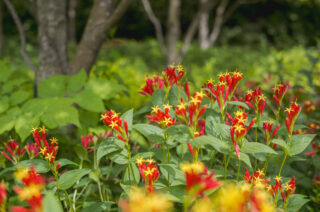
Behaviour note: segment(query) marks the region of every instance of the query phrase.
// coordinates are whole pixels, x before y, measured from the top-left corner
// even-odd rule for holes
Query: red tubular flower
[[[149,78],[147,75],[146,80],[146,84],[143,86],[142,91],[138,92],[143,95],[148,95],[152,96],[155,90],[158,89],[162,89],[164,84],[164,80],[163,78],[158,76],[154,76],[153,78]]]
[[[168,127],[176,124],[176,122],[175,118],[172,117],[170,113],[171,105],[167,104],[168,105],[163,105],[164,111],[162,110],[157,106],[153,106],[152,108],[152,112],[149,114],[147,116],[151,122],[154,122],[159,124],[162,128],[166,128]]]
[[[125,142],[129,142],[128,125],[126,120],[121,120],[123,119],[119,117],[119,114],[112,110],[108,111],[107,109],[106,112],[101,114],[101,120],[103,120],[106,126],[110,128],[116,135],[119,139]]]
[[[184,68],[180,65],[176,66],[178,67],[169,66],[163,71],[163,75],[165,80],[164,82],[166,86],[166,87],[170,87],[175,84],[179,85],[179,80],[182,79],[185,74],[185,72]]]
[[[320,143],[317,147],[317,143],[316,142],[312,142],[312,145],[313,151],[305,153],[307,154],[305,155],[312,155],[310,156],[315,157],[316,153],[320,151]]]
[[[52,137],[49,141],[50,141],[50,145],[46,138],[46,130],[44,126],[41,128],[40,129],[40,134],[39,132],[35,127],[33,130],[33,135],[34,139],[40,150],[39,153],[45,156],[45,158],[48,162],[49,161],[53,166],[55,161],[56,155],[58,151],[59,146],[56,138]]]
[[[282,191],[281,194],[283,201],[286,202],[288,201],[290,195],[293,194],[294,194],[295,188],[296,188],[295,183],[295,177],[294,177],[284,186],[285,190],[286,191]]]
[[[150,159],[145,160],[142,158],[138,158],[136,161],[136,162],[138,166],[139,170],[141,176],[145,182],[146,190],[149,193],[153,193],[154,189],[153,186],[159,177],[160,173],[156,164],[155,164],[154,160]]]
[[[87,151],[88,148],[90,144],[94,142],[93,139],[94,139],[93,135],[84,135],[86,136],[81,136],[81,141],[83,148]]]
[[[8,143],[5,144],[5,147],[8,153],[2,152],[1,153],[3,156],[14,164],[15,164],[19,161],[20,157],[22,157],[25,153],[25,151],[23,147],[22,149],[16,140],[9,140]]]
[[[261,89],[260,87],[253,90],[253,91],[251,90],[247,91],[247,93],[245,97],[245,103],[249,106],[255,110],[256,114],[258,114],[261,116],[264,110],[266,102],[264,95],[261,93]]]
[[[39,146],[38,148],[37,144],[33,143],[27,143],[25,147],[29,156],[31,159],[35,157],[39,154]]]
[[[189,195],[191,191],[193,195],[198,196],[202,196],[205,191],[217,188],[221,185],[221,183],[213,177],[213,173],[209,174],[208,175],[207,170],[205,166],[200,162],[196,162],[192,163],[189,163],[181,164],[181,168],[184,173],[185,173],[186,179],[186,190]],[[191,189],[196,188],[196,185],[200,187],[195,191]]]
[[[244,179],[248,184],[252,184],[254,185],[260,183],[265,184],[263,185],[268,185],[266,184],[270,181],[269,177],[268,179],[264,179],[265,173],[264,175],[263,169],[261,170],[255,171],[251,177],[246,167],[245,169],[245,174]]]
[[[281,82],[279,85],[276,85],[273,87],[274,93],[273,97],[278,105],[279,108],[281,105],[282,100],[287,90],[288,86],[288,84],[285,84]]]
[[[234,118],[230,116],[227,112],[227,116],[231,122],[232,126],[230,128],[230,134],[232,141],[234,145],[235,151],[238,157],[240,157],[240,153],[238,145],[238,142],[244,138],[244,137],[251,128],[255,122],[256,120],[255,118],[251,121],[248,127],[245,126],[245,123],[247,119],[248,114],[242,111],[243,110],[239,110],[235,113],[235,117]]]
[[[190,91],[188,81],[185,82],[185,87],[184,87],[186,94],[188,98],[188,102],[190,99]]]
[[[269,145],[271,140],[272,140],[275,135],[279,129],[280,128],[280,124],[277,125],[273,131],[271,135],[271,133],[273,125],[273,121],[269,120],[271,121],[265,121],[263,122],[263,126],[265,133],[265,134],[267,145]]]
[[[286,117],[285,121],[288,132],[289,133],[291,133],[293,129],[293,126],[301,110],[301,108],[296,102],[292,102],[290,107],[285,110],[285,112],[287,112],[288,117]]]
[[[41,175],[37,173],[33,167],[30,168],[32,169],[24,169],[18,168],[17,172],[15,174],[16,179],[20,180],[23,184],[23,187],[17,187],[19,186],[14,187],[14,191],[18,194],[19,199],[27,202],[28,203],[30,208],[16,207],[11,207],[11,211],[19,212],[20,211],[41,211],[43,210],[42,199],[43,198],[42,193],[42,189],[44,188],[45,184],[45,179]]]
[[[2,181],[0,184],[0,211],[1,211],[5,212],[6,210],[6,204],[7,196],[5,183]]]

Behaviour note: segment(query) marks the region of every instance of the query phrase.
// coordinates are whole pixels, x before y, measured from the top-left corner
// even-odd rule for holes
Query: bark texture
[[[39,52],[39,62],[40,60],[39,68],[36,75],[37,84],[42,80],[53,75],[58,74],[68,74],[69,65],[68,67],[67,46],[66,13],[66,0],[38,0],[37,3],[38,30]]]
[[[76,16],[77,0],[69,0],[68,9],[68,36],[70,41],[74,43],[76,43]]]
[[[169,2],[168,15],[167,32],[168,30],[167,39],[168,46],[167,59],[167,64],[171,64],[175,62],[178,56],[177,47],[177,42],[179,41],[180,33],[180,19],[181,5],[181,1],[179,0],[170,0]]]

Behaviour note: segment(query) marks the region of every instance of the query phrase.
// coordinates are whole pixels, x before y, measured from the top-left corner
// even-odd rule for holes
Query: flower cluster
[[[218,103],[220,110],[225,107],[226,101],[230,98],[231,98],[239,82],[243,77],[243,74],[241,73],[238,70],[230,74],[229,72],[222,74],[221,72],[218,76],[219,80],[217,84],[215,86],[213,80],[208,80],[207,83],[202,86],[202,88],[206,88],[210,90],[210,92],[206,91],[209,98],[210,98]]]
[[[295,179],[294,177],[284,186],[285,190],[286,191],[282,191],[281,194],[283,200],[285,204],[286,204],[288,200],[290,195],[293,194],[294,194],[295,188],[296,188],[295,183]]]
[[[256,118],[252,119],[252,120],[247,128],[245,125],[246,120],[247,122],[247,118],[248,114],[243,111],[241,109],[236,112],[235,111],[235,116],[234,118],[230,115],[227,113],[227,115],[232,125],[230,128],[230,134],[237,156],[240,157],[240,153],[238,145],[238,142],[242,140],[247,133],[251,128],[255,122],[256,120]]]
[[[175,84],[180,85],[182,84],[180,82],[185,74],[185,72],[182,66],[178,65],[177,67],[171,66],[167,67],[163,72],[161,77],[158,75],[151,78],[147,76],[146,83],[142,88],[143,89],[139,93],[143,95],[148,95],[152,96],[155,90],[159,89],[163,89],[164,86],[168,88],[169,88]]]
[[[19,161],[20,157],[22,157],[25,153],[25,152],[24,148],[20,147],[20,146],[16,140],[11,139],[8,143],[5,144],[5,147],[7,151],[7,153],[3,152],[1,152],[2,155],[14,164],[15,164]]]
[[[30,159],[34,158],[35,157],[39,154],[39,148],[37,144],[33,143],[27,143],[26,146],[26,150],[28,154]]]
[[[147,116],[151,122],[154,122],[159,124],[162,128],[166,128],[175,124],[176,122],[175,118],[171,116],[170,111],[170,110],[172,106],[168,104],[164,105],[163,104],[164,111],[162,110],[157,106],[153,106],[152,108],[152,112],[148,115]]]
[[[23,201],[27,202],[30,208],[25,208],[18,206],[11,207],[11,211],[16,212],[26,211],[25,212],[43,211],[42,198],[43,198],[42,191],[45,186],[45,178],[44,178],[36,172],[36,170],[32,167],[33,168],[29,169],[18,168],[14,175],[16,179],[22,182],[23,186],[24,187],[20,187],[18,186],[14,187],[14,191],[18,194],[18,198]]]
[[[5,212],[6,210],[6,202],[7,198],[6,187],[5,183],[2,181],[0,184],[0,212]]]
[[[280,128],[280,124],[278,124],[274,129],[272,133],[272,130],[274,122],[271,120],[268,121],[265,121],[263,122],[263,126],[265,134],[266,141],[268,146],[269,146],[271,141],[279,129]],[[273,146],[273,150],[276,146],[276,145],[275,143]]]
[[[94,138],[93,135],[84,135],[86,136],[81,136],[81,141],[83,148],[87,151],[90,144],[94,142]]]
[[[266,103],[265,97],[264,96],[261,91],[261,89],[260,87],[253,90],[248,90],[246,95],[245,98],[245,103],[249,106],[254,109],[257,115],[261,116],[264,110]]]
[[[151,194],[147,194],[140,189],[135,187],[130,190],[130,192],[128,196],[128,200],[121,200],[119,206],[120,204],[121,211],[126,212],[133,212],[137,211],[148,212],[169,212],[173,210],[173,206],[172,202],[170,202],[166,196],[162,194],[159,194],[155,192]]]
[[[55,165],[55,161],[59,146],[56,138],[52,137],[49,141],[50,141],[50,145],[46,138],[46,130],[44,126],[43,127],[39,129],[39,131],[35,128],[31,131],[33,131],[33,136],[34,140],[38,146],[40,150],[40,154],[42,154],[48,162],[49,161],[53,166]],[[58,170],[60,166],[61,165],[57,165],[56,170]],[[39,132],[40,130],[40,134]]]
[[[119,117],[119,114],[112,110],[108,111],[107,109],[106,112],[101,114],[101,120],[103,120],[106,126],[110,128],[116,135],[119,139],[127,143],[129,142],[128,125],[126,120],[124,119],[123,121],[121,117]]]
[[[311,112],[315,110],[316,110],[316,106],[312,101],[308,100],[307,100],[303,102],[303,108],[302,108],[305,114],[307,114],[307,115]]]
[[[271,180],[269,179],[264,179],[265,174],[264,174],[263,170],[259,170],[254,172],[253,175],[250,175],[248,170],[246,169],[248,168],[245,168],[245,172],[244,179],[247,183],[253,185],[260,184],[267,185],[267,183]]]
[[[144,160],[143,158],[139,158],[136,160],[139,170],[141,176],[145,182],[146,187],[146,191],[149,193],[152,193],[154,189],[153,186],[154,184],[157,180],[160,174],[160,173],[156,164],[155,165],[155,161],[150,157],[150,159]]]
[[[280,107],[284,96],[288,88],[288,84],[281,83],[278,85],[276,85],[273,87],[274,93],[273,97],[278,105],[278,107]]]
[[[301,108],[296,102],[292,102],[290,107],[286,109],[285,108],[285,112],[287,112],[288,117],[286,117],[285,121],[287,129],[289,133],[292,133],[293,127],[296,120],[301,110]]]
[[[186,189],[187,193],[192,195],[192,194],[196,196],[203,196],[205,191],[213,189],[219,187],[221,184],[218,180],[213,177],[213,173],[209,174],[208,175],[207,168],[200,162],[195,162],[191,163],[185,163],[180,165],[182,170],[185,174],[186,180]]]

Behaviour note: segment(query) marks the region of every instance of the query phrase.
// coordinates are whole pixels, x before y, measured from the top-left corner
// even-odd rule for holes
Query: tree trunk
[[[0,0],[0,57],[2,56],[3,50],[4,37],[3,30],[3,4],[2,0]]]
[[[36,75],[37,84],[42,80],[53,75],[58,74],[67,74],[68,72],[67,43],[66,13],[66,0],[38,0],[37,3],[38,30],[39,52],[39,68]]]
[[[201,49],[205,49],[209,47],[209,10],[206,8],[209,0],[200,0],[199,3],[200,8],[200,12],[199,31],[199,39],[200,47]]]
[[[113,0],[95,0],[87,23],[79,45],[76,52],[75,56],[72,61],[71,65],[72,69],[72,73],[76,73],[83,68],[88,72],[89,72],[109,31],[122,16],[127,9],[129,5],[131,0],[122,0],[114,11],[112,10]]]
[[[76,14],[77,0],[69,0],[68,11],[68,36],[70,41],[74,43],[76,43]]]
[[[176,61],[178,56],[177,45],[178,40],[179,42],[180,32],[180,21],[181,1],[179,0],[170,0],[169,6],[168,17],[168,27],[167,44],[168,48],[166,61],[168,66],[169,65],[173,63],[177,63],[179,61]]]

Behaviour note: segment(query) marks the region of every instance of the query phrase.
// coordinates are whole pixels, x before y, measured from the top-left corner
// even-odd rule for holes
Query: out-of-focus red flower
[[[285,95],[289,85],[281,82],[279,85],[277,85],[273,86],[274,93],[273,97],[278,105],[278,107],[280,107],[284,96]]]
[[[136,160],[139,170],[141,176],[145,182],[146,187],[146,191],[151,194],[154,190],[153,186],[159,177],[160,173],[156,164],[155,165],[155,161],[150,157],[150,159],[144,160],[143,158],[139,158]]]
[[[310,156],[315,157],[316,153],[320,151],[320,143],[318,146],[316,142],[312,142],[312,145],[313,151],[307,152],[306,155],[312,155]]]
[[[6,187],[5,183],[2,181],[0,184],[0,211],[3,212],[1,211],[5,212],[6,210],[6,202],[7,198]]]
[[[92,135],[84,135],[86,136],[81,136],[81,141],[83,148],[87,151],[90,144],[94,142],[94,136]]]
[[[39,154],[39,146],[38,148],[37,144],[33,143],[27,143],[25,147],[29,156],[31,159],[35,157]]]
[[[106,112],[101,114],[101,120],[103,120],[106,126],[110,128],[116,135],[119,139],[127,143],[129,140],[128,125],[126,120],[124,119],[123,121],[122,119],[119,115],[119,114],[112,110],[108,111],[107,109]]]
[[[320,186],[320,177],[316,175],[315,175],[312,181],[313,184],[317,186]]]
[[[256,118],[253,119],[250,123],[248,127],[245,126],[245,123],[247,119],[248,114],[242,111],[243,110],[239,110],[235,113],[235,117],[234,118],[230,115],[227,112],[227,116],[231,122],[232,126],[230,128],[230,134],[232,141],[234,145],[235,151],[238,157],[240,158],[240,153],[238,145],[238,142],[244,138],[244,137],[251,128],[255,122],[256,120]]]
[[[301,108],[296,102],[292,102],[290,107],[285,109],[285,112],[287,112],[288,117],[286,117],[285,121],[288,132],[289,133],[291,133],[293,130],[293,126],[301,110]]]
[[[315,134],[317,130],[318,132],[320,129],[320,125],[317,123],[313,122],[309,122],[308,124],[307,122],[307,125],[310,129],[310,134]]]
[[[8,141],[9,142],[5,144],[5,147],[8,153],[2,152],[1,153],[3,156],[14,164],[15,164],[19,161],[20,157],[22,157],[25,153],[25,152],[24,148],[20,147],[20,146],[16,140],[12,140],[12,139]]]
[[[261,118],[261,116],[264,110],[266,102],[265,98],[261,91],[261,89],[260,87],[253,90],[248,90],[246,95],[245,98],[245,103],[249,106],[254,109],[257,115],[259,114]]]
[[[266,184],[270,181],[269,177],[268,179],[264,179],[265,175],[263,171],[264,170],[259,170],[254,172],[253,175],[250,175],[248,170],[246,169],[248,168],[245,168],[245,172],[244,179],[247,183],[255,185],[256,184],[261,184],[268,185]]]
[[[302,108],[305,114],[307,114],[307,115],[311,112],[315,110],[316,110],[316,106],[313,102],[309,100],[305,100],[303,103],[303,107]]]
[[[205,191],[209,190],[214,189],[220,186],[221,184],[218,180],[213,177],[213,173],[209,174],[208,173],[206,167],[200,162],[195,162],[193,163],[189,163],[181,164],[181,168],[184,173],[185,173],[186,179],[186,189],[188,194],[192,193],[194,195],[198,196],[202,196]],[[195,190],[192,189],[197,189]]]

